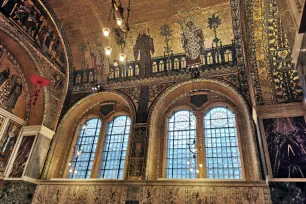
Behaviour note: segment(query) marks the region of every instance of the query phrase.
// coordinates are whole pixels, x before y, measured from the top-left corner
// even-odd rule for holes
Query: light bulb
[[[71,169],[69,169],[70,174],[73,170]]]
[[[195,152],[197,151],[196,148],[193,148],[192,151]]]
[[[103,27],[103,31],[102,29],[104,36],[107,36],[105,37],[109,36],[110,32],[110,29],[105,27],[104,29]]]
[[[114,66],[117,67],[118,65],[118,61],[116,61],[118,60],[114,61]]]
[[[105,48],[105,54],[109,56],[111,54],[112,50],[112,48],[108,46],[108,47]]]
[[[201,164],[199,164],[199,167],[202,168],[204,166]]]
[[[190,172],[194,171],[192,170],[194,169],[190,168]]]
[[[197,169],[196,173],[197,172],[199,175],[200,171]]]
[[[190,164],[190,162],[191,161],[187,160],[187,164]]]
[[[120,26],[122,25],[122,19],[121,18],[117,18],[117,25]]]
[[[69,163],[68,166],[71,166],[71,163]]]
[[[124,53],[120,53],[119,58],[120,61],[123,62],[125,60],[126,56]]]
[[[75,175],[77,172],[77,170],[75,170],[74,173]]]

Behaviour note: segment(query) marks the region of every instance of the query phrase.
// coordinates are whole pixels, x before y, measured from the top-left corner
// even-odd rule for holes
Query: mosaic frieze
[[[170,203],[184,204],[187,203],[199,203],[206,204],[211,203],[222,204],[227,203],[231,204],[238,203],[269,204],[271,203],[270,198],[264,196],[269,192],[266,187],[230,187],[188,186],[181,185],[183,186],[148,185],[138,184],[136,185],[115,185],[117,186],[106,185],[39,185],[33,199],[33,203],[42,203],[43,200],[46,203],[55,203],[54,201],[61,203],[108,203],[106,204],[115,203],[124,203],[127,201],[131,203],[136,202],[147,204]]]

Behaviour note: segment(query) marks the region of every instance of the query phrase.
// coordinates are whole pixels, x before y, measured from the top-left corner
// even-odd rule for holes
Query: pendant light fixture
[[[112,33],[114,29],[114,25],[118,25],[117,26],[125,37],[126,37],[126,33],[130,30],[129,26],[129,22],[130,6],[130,0],[128,2],[128,8],[124,9],[121,3],[121,0],[112,0],[111,3],[111,7],[107,24],[107,26],[102,29],[103,34],[105,37],[109,37],[109,43],[107,47],[105,47],[105,53],[107,56],[111,56],[112,50],[111,46]],[[118,57],[120,62],[124,62],[126,58],[126,55],[122,52],[121,52]],[[112,18],[114,22],[110,23],[112,24],[112,29],[108,28],[110,22]],[[124,12],[126,9],[126,13],[127,11],[126,17],[124,16]]]

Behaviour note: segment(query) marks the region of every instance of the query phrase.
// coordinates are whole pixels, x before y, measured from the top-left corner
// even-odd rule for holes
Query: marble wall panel
[[[22,175],[25,169],[30,153],[31,149],[35,139],[35,135],[33,136],[29,136],[23,137],[19,148],[15,159],[14,160],[13,167],[9,177],[19,178],[23,176]]]
[[[40,178],[43,167],[48,151],[51,140],[51,139],[40,134],[39,134],[31,155],[25,175],[32,178]]]
[[[280,118],[264,119],[263,122],[267,144],[267,148],[269,156],[269,160],[271,165],[271,171],[274,178],[306,178],[306,151],[305,153],[306,145],[306,125],[304,117],[289,117],[287,118]]]
[[[18,139],[20,130],[22,126],[12,121],[9,121],[9,124],[6,130],[0,139],[0,175],[4,176],[5,170],[8,164],[8,163],[13,151]]]

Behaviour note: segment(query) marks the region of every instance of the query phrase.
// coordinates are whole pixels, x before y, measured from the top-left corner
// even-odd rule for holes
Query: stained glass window
[[[130,127],[130,121],[129,117],[125,116],[118,116],[113,119],[108,125],[102,154],[102,160],[101,165],[99,171],[99,178],[119,179],[123,179],[123,173],[125,161],[128,142]]]
[[[189,144],[192,144],[196,139],[196,119],[194,115],[191,111],[187,110],[181,110],[173,113],[173,114],[168,120],[167,150],[167,155],[166,162],[167,160],[166,169],[166,178],[196,178],[196,163],[193,158],[193,153],[189,149]],[[189,160],[190,164],[187,163]]]
[[[237,132],[236,127],[235,114],[229,109],[225,107],[216,107],[209,110],[207,114],[204,117],[204,130],[205,142],[206,162],[206,166],[207,178],[212,179],[242,179],[242,172],[241,168],[240,155],[237,138]]]
[[[71,163],[71,168],[70,168],[68,177],[71,178],[80,178],[78,179],[86,178],[90,178],[91,173],[97,144],[100,132],[101,126],[101,120],[97,118],[94,118],[89,120],[83,125],[81,127],[78,139],[75,148],[75,153],[78,152],[83,152],[79,155],[75,154]]]

